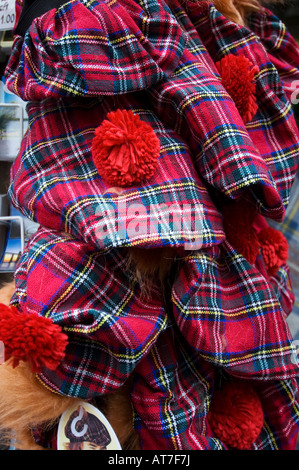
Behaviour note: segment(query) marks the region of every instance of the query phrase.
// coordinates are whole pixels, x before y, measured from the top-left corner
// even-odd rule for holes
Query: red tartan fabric
[[[220,377],[237,377],[253,382],[261,397],[265,413],[265,422],[261,434],[252,447],[256,449],[287,449],[292,446],[298,430],[298,365],[294,359],[292,339],[285,320],[292,307],[293,297],[287,266],[283,265],[274,276],[268,277],[261,255],[252,265],[226,240],[218,201],[245,199],[264,217],[282,221],[298,164],[299,137],[289,100],[299,73],[299,56],[295,41],[268,10],[252,15],[248,28],[238,26],[225,18],[208,1],[185,8],[174,0],[170,9],[162,0],[72,1],[56,10],[51,10],[35,20],[23,39],[17,35],[6,73],[7,86],[28,102],[29,128],[11,174],[10,196],[15,206],[42,226],[28,243],[16,272],[16,290],[12,303],[21,310],[49,317],[70,336],[66,357],[55,371],[43,370],[39,378],[49,388],[59,393],[87,399],[116,390],[133,373],[132,403],[135,411],[135,424],[144,449],[226,449],[208,426],[207,413]],[[161,150],[156,173],[137,187],[127,188],[121,193],[100,178],[92,161],[91,148],[94,131],[110,112],[118,109],[131,110],[152,127],[160,142]],[[141,295],[141,286],[128,266],[125,248],[137,245],[147,248],[170,245],[181,255],[180,271],[171,288],[171,308],[166,308],[155,279],[146,298]],[[243,55],[258,67],[256,82],[257,114],[245,125],[232,98],[225,89],[215,63],[229,54]],[[188,211],[188,224],[169,225],[169,211],[176,208],[181,216]],[[199,234],[200,249],[190,250],[189,242]]]

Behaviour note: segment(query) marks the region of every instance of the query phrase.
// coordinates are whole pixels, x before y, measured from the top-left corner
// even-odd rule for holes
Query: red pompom
[[[233,99],[240,114],[245,124],[251,121],[257,111],[258,107],[256,99],[256,92],[255,73],[258,72],[258,67],[253,65],[245,56],[237,56],[230,54],[221,59],[216,65],[221,75],[222,82],[227,91]]]
[[[249,449],[258,437],[262,429],[264,418],[261,402],[259,397],[249,383],[237,381],[227,382],[222,390],[217,390],[214,394],[208,416],[209,423],[216,437],[222,441],[228,448],[244,450]]]
[[[288,258],[288,243],[286,239],[283,234],[279,231],[272,227],[266,227],[261,230],[258,236],[261,250],[268,274],[271,276],[275,274],[279,268],[287,262]]]
[[[259,253],[259,247],[260,247],[257,233],[254,227],[254,223],[256,216],[256,210],[250,203],[243,199],[240,199],[227,204],[222,207],[224,229],[227,239],[234,249],[241,253],[250,264],[254,264]]]
[[[92,145],[92,154],[95,165],[100,175],[110,184],[121,187],[130,186],[137,184],[151,177],[156,169],[160,150],[160,142],[150,125],[142,121],[138,115],[134,115],[132,111],[120,110],[114,112],[110,112],[100,126],[95,130],[95,134]]]
[[[13,306],[9,307],[0,303],[0,340],[4,343],[5,349],[5,360],[12,358],[12,366],[16,367],[20,361],[24,361],[30,364],[32,372],[39,372],[44,367],[55,370],[64,357],[67,341],[67,337],[62,331],[59,325],[54,324],[51,319],[32,314],[21,313]]]

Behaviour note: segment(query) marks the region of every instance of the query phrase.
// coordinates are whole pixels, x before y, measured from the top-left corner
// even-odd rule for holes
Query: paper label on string
[[[77,403],[74,407],[69,408],[61,417],[59,422],[57,440],[57,450],[122,450],[117,437],[107,418],[95,407],[87,402],[82,402]]]
[[[14,26],[16,17],[15,10],[15,0],[0,0],[0,31],[8,30],[12,30]]]

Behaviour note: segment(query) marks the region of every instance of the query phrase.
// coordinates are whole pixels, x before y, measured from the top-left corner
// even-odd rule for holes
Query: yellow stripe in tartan
[[[128,295],[126,299],[123,303],[121,308],[118,309],[118,316],[121,316],[122,311],[124,310],[126,306],[131,300],[134,294],[134,286],[137,282],[137,280],[132,282],[132,288],[130,291],[130,295]],[[94,328],[88,328],[88,334],[92,333],[100,329],[107,320],[112,315],[107,313],[102,319]],[[150,341],[146,345],[147,348],[155,342],[157,337],[161,330],[165,327],[167,322],[167,318],[165,317],[160,328]],[[73,327],[64,327],[64,330],[70,332],[79,332],[83,333],[86,332],[86,329],[75,326]],[[143,354],[143,350],[138,354],[133,355],[135,356],[129,355],[130,359],[136,359]],[[119,358],[127,358],[128,356],[124,354],[118,354],[114,353],[113,356]],[[110,354],[112,354],[110,349],[103,344],[102,345],[103,349],[105,350]],[[81,277],[84,273],[87,269],[80,273],[79,277]],[[92,257],[97,256],[97,252],[91,256]],[[62,297],[57,301],[60,302]],[[70,285],[70,289],[74,288]],[[74,283],[76,286],[76,279]],[[86,268],[91,264],[89,263]],[[92,340],[96,343],[97,341]]]
[[[18,88],[18,83],[17,83],[19,75],[17,75],[17,79],[14,81],[13,86],[14,92],[17,97],[18,95],[18,90],[19,86]]]
[[[276,159],[279,163],[281,160],[286,161],[287,161],[288,157],[290,157],[294,156],[294,158],[296,158],[298,154],[298,150],[296,149],[293,150],[283,151],[273,156],[272,154],[269,158],[264,157],[264,161],[268,164],[276,161]]]
[[[190,368],[193,372],[195,376],[197,376],[200,382],[205,384],[205,389],[208,390],[210,389],[210,385],[209,383],[204,376],[200,374],[199,370],[198,365],[194,364],[189,358],[188,354],[182,344],[180,344],[180,348],[185,354],[185,361],[187,361]],[[210,395],[211,394],[207,393],[205,399],[205,406],[207,410],[209,410],[211,401],[210,400]],[[202,434],[205,435],[205,434],[207,430],[207,424],[206,420],[203,420]]]
[[[197,29],[201,24],[202,23],[206,21],[208,17],[208,12],[206,16],[199,17],[199,18],[196,22],[196,19],[192,20],[194,21],[194,27]]]
[[[97,325],[92,328],[88,328],[88,334],[92,333],[98,330],[104,325],[111,315],[112,314],[108,313],[106,315],[102,317],[102,319]],[[130,289],[130,293],[127,297],[125,301],[124,299],[123,302],[122,307],[117,309],[118,313],[117,316],[121,316],[121,314],[125,308],[126,306],[132,298],[134,294],[134,287],[133,285],[131,291]],[[84,333],[87,330],[83,328],[73,327],[66,327],[65,330],[68,331],[73,331],[80,332]],[[76,284],[76,280],[74,284],[75,286]],[[83,272],[83,273],[87,270],[84,270]],[[79,278],[80,276],[81,278],[81,272],[80,274]],[[71,286],[72,290],[73,286]]]
[[[181,305],[177,302],[180,302],[173,299],[173,303],[177,306],[178,310],[184,315],[184,314],[198,316],[202,315],[214,317],[219,314],[220,310],[218,312],[214,310],[209,309],[208,306],[205,310],[202,306],[199,314],[197,307],[193,308],[192,308],[188,306],[187,312],[185,308],[180,306]],[[225,317],[228,319],[241,317],[247,314],[245,313],[249,313],[248,314],[257,310],[256,306],[252,307],[246,307],[246,308],[234,313],[225,313]],[[275,302],[267,302],[269,303],[264,303],[262,304],[262,308],[266,308],[275,306],[280,307],[280,304]]]
[[[110,348],[103,343],[94,339],[86,338],[82,339],[78,338],[78,341],[82,340],[85,343],[96,344],[100,344],[102,349],[108,354],[118,359],[127,359],[136,361],[140,359],[144,354],[144,350],[150,350],[153,344],[155,343],[158,336],[165,327],[167,322],[167,317],[165,317],[160,327],[153,336],[150,341],[146,343],[144,348],[137,353],[133,354],[133,349],[129,355],[120,353],[112,352]],[[86,333],[86,330],[78,328],[73,327],[63,327],[63,331],[73,332],[77,332]],[[100,326],[93,329],[88,329],[88,333],[96,331],[100,328]]]
[[[74,43],[78,41],[83,43],[89,41],[90,44],[93,41],[99,43],[100,41],[104,42],[108,45],[118,45],[121,43],[126,43],[132,39],[137,37],[133,34],[127,34],[115,39],[108,41],[108,37],[103,35],[102,36],[99,32],[98,36],[93,35],[81,34],[83,35],[77,34],[68,34],[67,38],[70,42],[72,39]],[[43,41],[47,46],[52,43],[58,46],[60,41],[63,45],[65,41],[63,37],[61,40],[54,39],[50,36],[46,36]],[[90,67],[93,67],[92,63]]]
[[[28,265],[27,272],[31,270],[32,265],[34,264],[36,259],[40,256],[40,253],[47,249],[50,246],[54,244],[53,241],[47,242],[49,243],[43,242],[43,243],[39,248],[34,251],[34,256],[28,257]],[[58,239],[55,243],[55,244],[59,242],[59,237]]]
[[[285,381],[281,381],[281,384],[284,389],[286,392],[290,400],[290,402],[293,402],[293,398],[290,392],[288,386],[287,388],[287,383]],[[299,416],[299,409],[297,405],[296,408],[296,415]]]
[[[289,402],[294,404],[294,399],[290,392],[288,386],[287,388],[287,383],[285,381],[281,381],[281,384],[289,398]],[[297,405],[297,406],[293,408],[297,417],[299,417],[299,409],[298,404]],[[297,401],[296,402],[297,404],[298,402]]]
[[[35,378],[48,390],[60,396],[61,396],[61,393],[56,390],[55,389],[55,388],[50,387],[44,380],[44,379],[37,374],[35,374]]]
[[[44,140],[35,144],[36,145],[31,145],[29,149],[27,149],[24,153],[24,157],[22,158],[27,159],[26,155],[29,154],[29,155],[33,152],[40,149],[44,149],[46,147],[44,146],[49,147],[57,143],[61,143],[61,137],[58,137],[53,139],[47,138]],[[77,133],[73,132],[72,134],[72,138],[76,138],[86,134],[94,133],[94,128],[86,128],[88,129],[83,129],[77,132]],[[41,117],[57,108],[51,108],[53,109],[48,108],[44,113],[40,113],[37,117]]]
[[[84,277],[85,272],[89,270],[91,263],[92,265],[93,258],[99,254],[97,252],[91,254],[88,259],[84,267],[80,272],[77,277],[73,280],[71,285],[63,292],[63,295],[60,295],[59,299],[51,305],[51,309],[45,315],[45,317],[49,317],[51,313],[56,307],[59,303],[63,302],[63,300],[72,290],[77,283],[79,283],[80,278]],[[100,329],[110,316],[110,314],[106,314],[102,319],[94,328],[88,328],[88,334],[92,333]],[[134,284],[131,290],[125,301],[123,301],[122,307],[118,309],[118,315],[120,315],[130,301],[134,294]],[[84,333],[87,329],[75,327],[64,327],[64,331],[75,332],[80,332]],[[114,354],[115,357],[126,358],[127,356],[123,354]],[[158,332],[152,339],[147,346],[155,342]],[[53,243],[48,243],[38,250],[39,251],[44,248],[52,244]],[[165,318],[162,324],[162,328],[164,328],[166,324],[167,319]],[[137,358],[142,354],[142,352],[132,357]],[[104,347],[109,353],[109,348],[106,349],[104,345]]]
[[[49,77],[49,79],[48,80],[44,78],[44,77],[40,75],[38,69],[36,68],[31,60],[30,53],[29,55],[26,49],[25,50],[24,54],[25,58],[25,62],[27,60],[30,65],[33,72],[34,73],[36,82],[42,83],[46,86],[51,84],[50,88],[54,87],[53,86],[53,78]],[[71,93],[74,93],[74,88],[72,87],[64,86],[66,85],[62,82],[58,82],[60,83],[57,83],[57,87],[61,88],[61,89]],[[85,92],[80,92],[79,89],[76,89],[76,94],[79,96],[85,96]],[[18,76],[16,79],[16,86],[19,87],[18,83]]]
[[[269,179],[258,176],[255,176],[255,177],[245,181],[246,182],[241,182],[243,183],[238,182],[237,186],[230,188],[226,189],[225,193],[228,195],[232,194],[236,191],[241,190],[239,189],[245,188],[257,182],[257,183],[262,182],[269,183]],[[260,208],[262,205],[262,203],[260,203]]]
[[[280,77],[285,78],[293,75],[298,73],[298,69],[294,68],[290,69],[286,69],[285,71],[280,71]]]
[[[178,123],[176,127],[176,131],[179,133],[181,132],[182,122],[184,115],[184,109],[194,103],[198,103],[199,99],[206,97],[210,100],[212,95],[211,90],[210,90],[206,92],[200,91],[202,92],[195,93],[187,100],[183,100],[183,104],[180,108],[179,117]],[[215,98],[217,96],[222,96],[223,94],[219,92],[215,91],[214,94]],[[229,95],[225,92],[224,91],[224,95],[229,97]],[[220,132],[216,134],[219,136]]]
[[[134,201],[134,199],[148,196],[155,195],[160,192],[163,193],[167,192],[168,188],[173,192],[173,190],[177,189],[194,188],[195,190],[200,189],[198,190],[205,189],[196,184],[193,181],[175,182],[168,183],[170,184],[165,183],[155,186],[148,187],[143,189],[128,191],[123,195],[112,196],[111,200],[123,201],[130,200]],[[86,203],[99,202],[100,204],[99,196],[91,196],[84,199],[80,199],[80,203],[76,204],[69,208],[65,215],[65,231],[67,231],[68,222],[70,214],[78,207]],[[108,198],[104,202],[109,203]]]
[[[285,39],[286,31],[286,27],[284,23],[282,22],[280,22],[281,33],[279,41],[275,45],[278,50],[281,48],[282,43]]]
[[[210,138],[205,141],[205,145],[207,145],[212,144],[215,140],[219,140],[222,136],[222,135],[226,136],[228,132],[231,135],[240,135],[247,138],[249,136],[248,135],[245,129],[244,130],[235,128],[230,128],[229,126],[225,125],[225,128],[221,130],[217,130],[217,133],[214,133]],[[201,155],[201,153],[198,154]]]
[[[184,316],[187,314],[195,315],[199,315],[198,309],[195,307],[193,308],[188,305],[187,310],[186,307],[181,305],[180,300],[176,300],[173,294],[172,296],[172,301],[176,306],[180,313]],[[231,318],[243,316],[247,313],[253,312],[257,310],[256,304],[252,307],[247,307],[234,313],[225,313],[226,317]],[[280,302],[272,300],[268,302],[264,302],[261,306],[261,308],[271,308],[276,307],[280,308]],[[196,259],[205,258],[204,254],[200,253],[201,254],[192,254],[184,259],[187,264],[189,261],[194,261],[196,264]],[[201,311],[205,316],[208,315],[215,317],[217,313],[215,310],[205,309],[201,306]],[[213,259],[213,264],[220,268],[224,266],[223,263]],[[232,256],[231,260],[234,261],[239,259],[243,259],[242,255],[237,254],[234,256]],[[208,258],[207,263],[211,262]]]
[[[47,313],[45,316],[48,317],[55,308],[58,305],[63,301],[74,288],[74,286],[78,285],[79,283],[80,278],[84,277],[84,273],[89,270],[89,268],[93,259],[97,254],[98,253],[94,253],[89,256],[89,257],[86,262],[86,263],[78,275],[72,282],[69,286],[59,297],[52,305],[51,303],[51,308]]]
[[[245,355],[239,355],[236,357],[230,357],[227,359],[219,359],[219,357],[217,354],[217,361],[218,365],[221,364],[221,366],[232,366],[235,364],[240,364],[240,360],[242,363],[248,359],[252,361],[256,358],[262,357],[266,357],[270,355],[272,356],[274,353],[278,353],[280,357],[282,352],[289,352],[291,353],[290,347],[284,346],[286,347],[267,349],[265,351],[251,352]],[[207,361],[211,361],[211,355],[208,355],[201,352],[201,356],[207,360]]]
[[[31,213],[34,214],[34,208],[36,200],[39,196],[41,194],[50,186],[53,186],[53,184],[62,183],[60,182],[64,183],[68,181],[70,177],[66,176],[64,177],[51,177],[51,180],[47,181],[47,183],[41,186],[39,190],[35,193],[31,200],[28,204],[28,208]],[[74,180],[78,180],[78,181],[86,179],[86,175],[85,175],[81,177],[77,175],[77,176],[71,178]],[[95,172],[90,172],[90,177],[96,176],[97,172],[98,171],[93,171]]]
[[[40,149],[44,149],[46,145],[46,147],[51,147],[49,146],[54,145],[57,143],[61,143],[61,137],[57,137],[52,139],[48,138],[30,146],[30,148],[25,151],[24,154],[24,159],[29,158],[31,158],[26,156],[31,154],[31,153],[36,151]],[[77,133],[73,132],[72,134],[72,138],[76,138],[86,134],[94,133],[94,128],[88,128],[84,129],[80,129]],[[55,105],[54,107],[48,108],[42,112],[39,113],[37,117],[38,118],[45,116],[45,115],[59,109]]]
[[[68,182],[69,180],[69,176],[61,177],[52,177],[51,175],[51,179],[37,191],[30,205],[30,210],[31,210],[37,197],[43,193],[45,189],[46,189],[50,186],[54,186],[52,185],[61,182]],[[87,179],[86,178],[86,173],[84,176],[76,175],[73,177],[72,175],[72,180],[78,180],[78,181]],[[92,171],[89,173],[90,177],[96,176],[97,172],[96,171]]]
[[[111,6],[117,3],[119,1],[117,0],[111,0],[106,3],[110,6]],[[90,4],[94,3],[93,2],[93,0],[91,0]],[[88,5],[89,7],[89,4]]]
[[[189,43],[188,46],[188,51],[193,54],[204,53],[206,48],[199,44],[194,44]],[[172,75],[176,75],[177,74],[176,72]]]
[[[152,351],[152,356],[155,364],[156,366],[156,370],[159,371],[159,375],[160,379],[164,386],[165,390],[167,390],[168,394],[167,398],[165,398],[164,405],[164,413],[167,420],[169,426],[169,430],[171,434],[171,439],[173,443],[174,449],[174,450],[178,450],[178,446],[175,438],[175,434],[173,430],[173,423],[169,414],[168,409],[167,411],[168,404],[173,398],[173,394],[165,380],[162,373],[163,369],[159,363],[158,359],[155,353],[153,352]]]
[[[175,76],[179,76],[183,73],[185,73],[189,70],[191,70],[198,67],[199,66],[203,66],[203,63],[199,61],[197,62],[193,62],[189,64],[185,64],[177,69],[173,74]],[[202,46],[198,46],[197,44],[193,47],[197,50],[205,51],[205,48]],[[210,93],[206,93],[205,95],[210,96]],[[207,77],[206,82],[209,82],[208,78]],[[204,80],[200,83],[204,84]],[[216,89],[215,91],[215,95],[217,93]],[[216,80],[217,80],[216,76],[215,79]]]
[[[249,129],[261,128],[261,124],[262,124],[269,127],[272,127],[276,122],[282,120],[280,119],[286,117],[291,113],[292,109],[292,108],[291,104],[287,103],[286,103],[284,112],[280,112],[277,116],[272,119],[266,119],[262,118],[257,121],[255,121],[254,119],[245,126]],[[298,152],[297,148],[296,151],[292,151],[292,153]],[[281,159],[281,155],[280,153],[280,157]]]
[[[91,254],[85,264],[84,269],[82,269],[77,277],[73,282],[73,284],[69,286],[66,290],[52,306],[51,304],[51,309],[43,316],[48,317],[52,314],[51,313],[59,303],[63,301],[63,300],[73,288],[76,283],[78,279],[80,279],[89,268],[93,259],[93,257],[97,256],[100,252],[96,252]],[[35,250],[34,255],[29,259],[28,264],[28,271],[30,271],[31,267],[35,262],[35,260],[39,257],[41,252],[45,251],[49,247],[54,244],[56,245],[61,242],[65,242],[65,239],[58,237],[55,242],[51,241],[47,243],[44,242],[39,248]]]
[[[299,412],[298,407],[297,405],[295,409],[294,403],[294,399],[289,390],[285,382],[286,381],[280,381],[280,384],[284,389],[289,398],[289,402],[293,404],[293,408],[292,408],[296,415],[297,416],[299,417]],[[264,426],[267,431],[267,435],[271,438],[271,442],[273,446],[276,450],[279,450],[279,447],[277,443],[277,438],[275,437],[268,424],[267,421],[264,421]]]
[[[233,40],[232,44],[227,44],[225,48],[223,48],[222,53],[225,51],[227,53],[228,53],[232,50],[234,51],[238,50],[242,50],[242,46],[244,45],[247,46],[250,39],[251,38],[257,38],[257,36],[253,33],[250,34],[244,38],[240,38],[240,40],[238,41]]]
[[[272,446],[277,450],[279,450],[279,447],[277,443],[277,439],[273,434],[273,433],[270,428],[269,425],[265,419],[263,425],[263,426],[267,431],[267,437],[271,439]]]

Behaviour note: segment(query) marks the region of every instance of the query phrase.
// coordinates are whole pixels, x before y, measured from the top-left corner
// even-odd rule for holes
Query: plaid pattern
[[[279,295],[260,273],[228,245],[224,244],[214,250],[201,251],[186,258],[173,288],[173,312],[166,312],[158,285],[154,285],[146,298],[141,295],[139,286],[127,265],[126,258],[119,249],[108,249],[98,252],[72,237],[41,228],[29,243],[16,273],[17,288],[13,300],[14,305],[31,313],[43,314],[62,326],[69,336],[66,358],[54,372],[46,370],[38,377],[49,388],[57,392],[87,399],[116,390],[134,372],[132,399],[135,411],[136,428],[140,434],[144,449],[218,449],[226,447],[215,438],[206,421],[206,417],[219,374],[226,374],[255,380],[261,396],[265,395],[265,408],[269,407],[267,392],[269,389],[274,399],[262,433],[254,448],[290,448],[296,436],[297,424],[296,378],[299,368],[294,361],[290,335],[285,322],[285,315],[292,302],[292,294],[283,282]],[[271,285],[279,284],[287,268],[282,268]]]
[[[224,243],[219,247],[206,252],[200,251],[186,260],[180,276],[173,286],[173,298],[175,319],[185,339],[199,351],[205,359],[220,367],[225,367],[234,375],[256,378],[287,378],[291,370],[296,376],[297,365],[292,363],[292,357],[286,352],[290,349],[288,329],[280,310],[281,305],[285,313],[289,313],[293,302],[293,294],[285,281],[288,277],[288,267],[282,268],[271,282],[266,282],[262,271],[251,265],[228,244]],[[277,330],[281,335],[278,345]],[[240,327],[241,334],[236,334]],[[279,285],[279,290],[273,289]]]
[[[150,353],[136,369],[136,378],[132,393],[132,398],[136,412],[136,427],[141,436],[143,448],[149,450],[153,449],[172,450],[190,449],[195,450],[226,450],[225,445],[215,437],[206,418],[213,395],[215,385],[218,381],[217,369],[206,362],[187,344],[174,328],[168,330],[161,335]],[[261,399],[265,415],[265,421],[261,434],[252,446],[252,450],[261,450],[294,449],[296,444],[298,421],[297,386],[296,378],[283,381],[269,381],[254,383]],[[149,384],[150,392],[143,387],[144,380]],[[153,395],[157,398],[153,404]]]
[[[171,11],[161,0],[73,1],[36,19],[24,39],[16,37],[6,73],[8,87],[27,100],[30,125],[13,168],[10,195],[13,202],[23,213],[40,223],[41,227],[26,248],[16,273],[16,292],[12,301],[18,308],[50,317],[68,332],[69,342],[66,358],[55,372],[44,370],[39,377],[46,386],[57,392],[87,399],[116,390],[134,371],[132,395],[136,423],[144,449],[224,449],[225,445],[216,439],[207,423],[206,415],[219,377],[227,374],[254,380],[264,403],[265,421],[262,433],[253,446],[257,449],[291,448],[296,438],[298,423],[297,384],[298,366],[293,358],[292,338],[285,321],[293,302],[287,266],[283,266],[273,278],[267,279],[261,258],[252,266],[225,241],[221,215],[212,198],[214,192],[230,198],[247,197],[261,214],[282,221],[298,163],[298,133],[289,100],[292,80],[298,78],[298,52],[291,37],[269,12],[252,16],[252,31],[226,20],[211,4],[191,5],[187,12],[174,0]],[[94,130],[110,112],[116,109],[131,109],[152,126],[161,143],[161,153],[156,174],[142,186],[127,189],[120,195],[100,179],[91,160],[90,148]],[[153,230],[127,230],[136,215],[127,210],[132,203],[147,215],[153,207],[164,207],[162,217],[175,201],[181,209],[189,205],[194,209],[191,223],[196,224],[196,208],[203,208],[201,219],[202,250],[184,253],[178,277],[172,287],[172,311],[165,310],[159,287],[154,283],[145,299],[141,294],[139,285],[128,267],[125,248],[136,245],[151,247],[170,245],[181,249],[190,239],[190,228],[181,227],[175,231],[163,223],[155,225]],[[257,86],[258,113],[250,123],[244,125],[234,103],[222,85],[215,63],[229,53],[242,54],[258,65]],[[274,67],[272,57],[279,57],[290,51],[288,74]],[[115,230],[115,219],[123,231]],[[152,222],[147,218],[143,229]]]
[[[49,387],[64,394],[87,398],[110,392],[120,386],[132,372],[137,364],[147,353],[159,334],[168,325],[159,289],[155,285],[149,299],[142,299],[140,288],[128,266],[128,261],[122,252],[115,249],[107,249],[97,252],[90,246],[67,235],[60,235],[47,229],[41,229],[33,238],[25,252],[16,274],[17,292],[17,304],[31,313],[35,312],[51,318],[68,332],[69,340],[67,358],[53,374],[47,372],[41,376]],[[47,278],[46,286],[39,281]]]
[[[153,231],[146,216],[155,207],[166,207],[160,216],[164,220],[173,202],[182,210],[189,205],[194,208],[190,223],[194,227],[199,207],[203,208],[201,236],[203,245],[210,246],[224,239],[219,212],[211,201],[206,184],[232,198],[243,196],[251,197],[258,210],[270,218],[281,220],[289,198],[289,192],[297,166],[298,138],[290,104],[284,95],[278,75],[258,38],[249,31],[229,22],[210,5],[200,12],[193,8],[189,16],[177,7],[176,16],[153,0],[144,3],[143,8],[131,0],[120,2],[71,2],[58,9],[53,23],[53,10],[36,20],[24,40],[17,36],[6,74],[8,87],[26,100],[34,100],[28,107],[30,130],[23,142],[20,157],[14,166],[10,194],[13,203],[29,217],[50,228],[70,233],[100,248],[107,246],[153,246],[171,245],[182,246],[190,240],[190,230],[180,226],[176,231],[167,230],[167,224],[157,223]],[[130,109],[151,125],[160,139],[161,151],[158,168],[154,176],[143,185],[125,190],[121,198],[117,198],[112,190],[99,176],[93,163],[90,151],[94,130],[110,112],[118,108]],[[260,68],[257,80],[257,99],[260,105],[257,115],[246,128],[232,100],[221,84],[215,62],[228,53],[244,54]],[[128,230],[132,220],[132,211],[136,207],[141,208],[145,221],[142,230]],[[138,76],[146,77],[145,67],[155,62],[164,72],[153,74],[153,65],[150,69],[151,82],[136,84],[136,68],[138,63]],[[95,65],[86,57],[86,53],[100,55]],[[298,78],[298,69],[294,69],[287,79]],[[104,237],[101,229],[105,222],[109,234]],[[107,74],[112,91],[107,86],[102,73]],[[40,34],[45,38],[41,43],[35,43]],[[211,51],[210,37],[216,38]],[[144,94],[126,92],[144,90]],[[193,28],[199,23],[200,34]],[[105,42],[100,33],[105,28]],[[109,13],[112,22],[111,26],[106,17]],[[84,18],[83,26],[77,18]],[[144,57],[144,46],[149,53]],[[228,33],[219,35],[224,28]],[[120,230],[115,230],[116,221]],[[85,87],[79,83],[84,79]],[[136,57],[129,50],[136,51]]]

